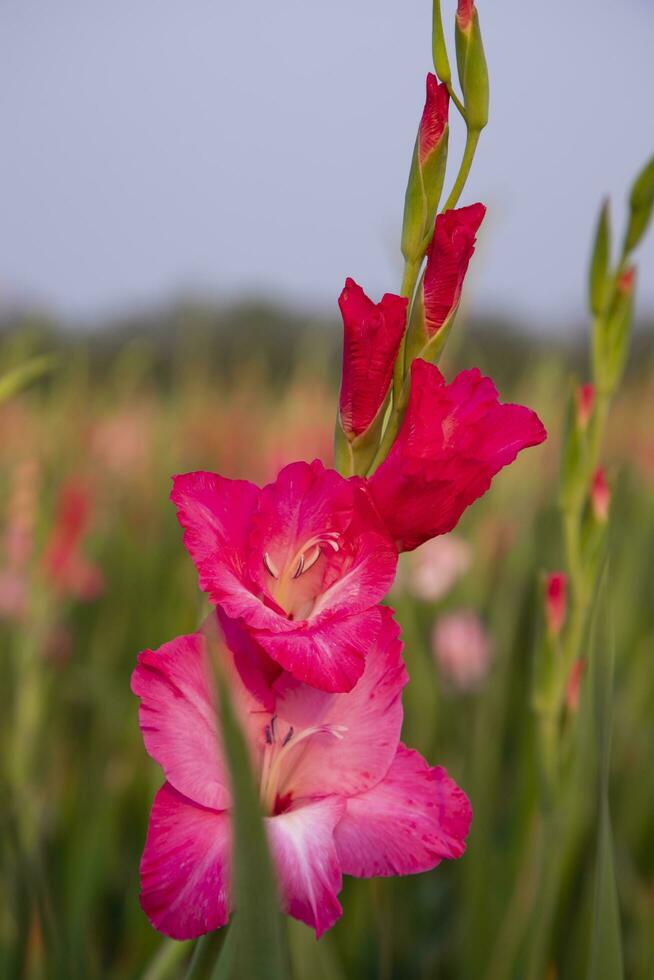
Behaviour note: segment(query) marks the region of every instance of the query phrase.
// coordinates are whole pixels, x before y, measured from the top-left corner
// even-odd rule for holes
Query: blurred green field
[[[337,356],[322,332],[251,341],[249,350],[205,351],[200,334],[172,333],[164,347],[126,330],[111,344],[53,340],[41,331],[33,344],[60,353],[50,374],[0,406],[0,647],[1,651],[0,974],[4,979],[184,977],[186,948],[177,951],[151,929],[138,904],[138,868],[150,804],[162,774],[144,752],[129,682],[137,652],[196,628],[204,607],[168,496],[171,474],[200,467],[264,482],[288,459],[331,458]],[[439,601],[426,601],[411,594],[409,556],[391,599],[403,628],[410,683],[405,696],[405,737],[434,763],[444,764],[472,799],[474,816],[468,851],[462,860],[413,879],[345,882],[343,918],[319,945],[299,923],[289,925],[297,980],[391,978],[521,980],[538,916],[537,863],[542,842],[537,819],[538,780],[530,690],[533,654],[542,626],[542,576],[562,566],[557,497],[559,439],[572,366],[584,372],[577,355],[538,343],[504,346],[488,329],[452,346],[443,366],[446,375],[474,363],[496,376],[503,398],[535,407],[551,433],[547,446],[526,453],[496,480],[490,493],[467,512],[456,533],[471,548],[470,568]],[[610,802],[627,977],[640,980],[654,977],[654,614],[652,560],[654,553],[654,363],[643,354],[637,357],[612,415],[604,460],[613,488],[609,589],[617,642]],[[592,751],[580,763],[567,806],[573,835],[562,835],[563,883],[549,946],[550,980],[575,980],[586,975],[599,818]],[[461,608],[475,610],[489,634],[494,655],[487,676],[467,693],[447,682],[432,653],[431,631],[438,618]],[[65,522],[76,524],[75,566],[62,576],[55,550]],[[32,341],[8,337],[0,349],[3,369],[23,357]],[[579,712],[589,716],[588,684],[583,678]],[[278,353],[291,342],[297,355]]]

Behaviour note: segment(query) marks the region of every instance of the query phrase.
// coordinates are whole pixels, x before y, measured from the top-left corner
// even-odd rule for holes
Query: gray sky
[[[0,298],[29,297],[75,317],[104,314],[194,289],[229,297],[253,290],[307,307],[333,308],[346,275],[352,275],[374,296],[399,289],[398,238],[404,187],[430,59],[430,0],[231,0],[0,0],[0,88],[2,105]],[[482,199],[489,206],[470,289],[474,309],[508,310],[533,322],[560,326],[583,315],[586,265],[591,230],[600,198],[610,192],[622,218],[623,188],[654,148],[654,0],[478,0],[492,83],[491,117],[462,204]],[[654,309],[654,234],[641,252],[640,309]]]

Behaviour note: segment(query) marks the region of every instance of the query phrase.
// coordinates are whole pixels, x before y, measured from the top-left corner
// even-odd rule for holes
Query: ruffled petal
[[[297,679],[322,691],[343,692],[352,690],[364,671],[366,653],[374,641],[378,628],[377,609],[370,609],[355,615],[332,619],[325,617],[315,624],[310,621],[292,633],[276,633],[258,632],[257,640],[270,657]]]
[[[183,541],[198,570],[200,586],[216,603],[224,599],[239,600],[248,606],[257,601],[248,588],[247,568],[247,537],[253,513],[259,498],[259,488],[247,481],[226,479],[214,473],[199,471],[173,477],[171,498],[177,510],[178,519],[184,530]],[[239,607],[227,611],[232,617],[242,615]]]
[[[229,806],[231,800],[227,771],[223,755],[213,695],[213,679],[210,672],[207,637],[229,683],[233,701],[247,735],[252,752],[256,752],[262,743],[264,726],[261,715],[266,707],[244,682],[238,668],[239,649],[228,652],[220,623],[214,612],[205,622],[201,632],[179,637],[163,645],[157,651],[147,650],[140,654],[131,681],[132,691],[140,698],[139,721],[147,751],[161,767],[172,786],[189,799],[203,806],[221,809]]]
[[[177,940],[192,939],[225,925],[229,918],[230,902],[230,859],[231,843],[230,820],[228,813],[200,807],[187,799],[167,783],[157,792],[152,809],[145,847],[141,863],[141,905],[153,926],[159,931]]]
[[[471,809],[467,797],[442,767],[431,768],[417,752],[401,745],[386,777],[371,790],[346,800],[345,813],[336,830],[336,842],[343,873],[359,877],[402,875],[430,870],[444,859],[459,858],[463,853],[471,819]]]
[[[334,829],[343,812],[344,804],[339,797],[327,797],[266,819],[267,830],[272,854],[277,870],[284,904],[289,914],[316,930],[317,939],[341,917],[342,909],[337,897],[342,887],[342,877],[334,840]]]
[[[452,530],[466,508],[486,491],[499,470],[514,460],[522,449],[539,444],[546,438],[545,429],[535,413],[524,406],[500,404],[493,382],[475,370],[463,372],[448,386],[438,368],[420,359],[412,361],[409,403],[397,438],[388,456],[368,481],[370,492],[379,513],[400,550],[411,550],[428,539]]]
[[[376,609],[376,634],[370,643],[362,676],[351,692],[344,694],[328,694],[300,682],[285,673],[276,681],[278,726],[282,732],[291,727],[298,732],[312,728],[321,729],[288,754],[288,775],[281,780],[280,795],[294,799],[334,794],[348,796],[364,792],[385,776],[396,754],[402,723],[401,692],[408,679],[402,658],[402,648],[398,626],[392,618],[392,609]]]

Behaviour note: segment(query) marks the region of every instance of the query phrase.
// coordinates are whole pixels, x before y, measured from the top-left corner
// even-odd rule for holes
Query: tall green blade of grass
[[[248,976],[260,980],[288,980],[290,973],[288,943],[274,872],[247,747],[235,713],[227,685],[217,665],[215,673],[224,749],[230,774],[233,802],[233,885],[236,912],[229,926],[226,938],[212,975],[212,980],[239,980]]]
[[[590,941],[588,980],[622,980],[624,975],[619,907],[615,875],[609,797],[614,651],[615,642],[609,604],[608,571],[605,566],[594,612],[591,635],[591,672],[596,738],[598,749],[599,781],[598,789],[599,817],[597,860],[592,927]]]

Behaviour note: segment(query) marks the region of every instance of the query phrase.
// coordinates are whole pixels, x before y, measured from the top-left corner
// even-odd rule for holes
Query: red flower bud
[[[457,11],[456,18],[460,29],[464,31],[468,28],[472,21],[475,9],[474,0],[458,0]]]
[[[368,298],[360,286],[349,277],[339,299],[344,328],[343,371],[339,405],[341,425],[346,436],[351,440],[362,434],[369,428],[384,402],[392,379],[394,364],[406,324],[407,298],[385,293],[380,303],[376,304]]]
[[[567,610],[567,575],[561,571],[547,575],[545,590],[545,611],[548,633],[555,638],[559,635],[565,621]]]
[[[418,138],[418,156],[421,169],[425,164],[427,159],[439,145],[448,122],[449,95],[445,84],[440,84],[434,74],[428,73],[426,83],[426,100],[419,127]]]
[[[636,270],[634,266],[630,266],[623,271],[618,278],[617,283],[617,289],[620,294],[627,296],[632,292],[635,280]]]
[[[611,490],[606,478],[604,469],[600,466],[595,472],[592,480],[591,489],[591,505],[594,517],[600,523],[605,523],[608,519],[611,497]]]
[[[436,218],[434,234],[428,253],[423,286],[426,339],[431,338],[453,314],[459,302],[463,283],[474,249],[477,232],[486,212],[485,205],[479,203],[441,213]]]
[[[576,394],[577,407],[576,418],[579,429],[585,431],[592,415],[595,401],[595,386],[591,383],[585,383],[578,388]]]

